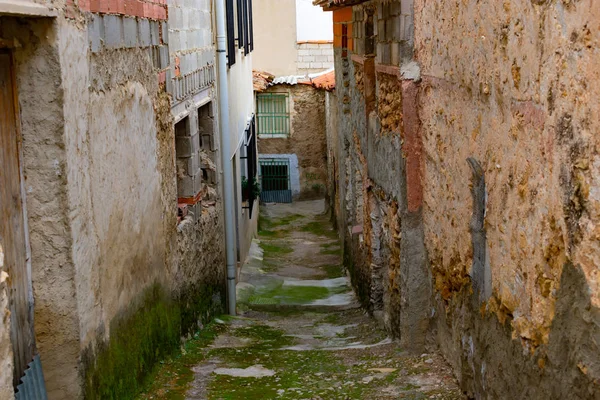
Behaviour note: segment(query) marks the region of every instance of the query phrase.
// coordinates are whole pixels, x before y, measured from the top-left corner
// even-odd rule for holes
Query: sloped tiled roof
[[[345,7],[362,3],[368,1],[366,0],[314,0],[312,5],[319,6],[324,8]]]
[[[268,87],[276,85],[288,85],[293,86],[299,84],[303,84],[312,86],[316,88],[330,91],[335,89],[335,71],[332,69],[319,73],[299,76],[295,75],[277,77],[267,72],[257,71],[253,71],[253,77],[254,91],[259,92],[265,91]]]
[[[311,79],[312,85],[317,88],[326,90],[330,91],[335,89],[335,71],[332,69],[328,71]]]

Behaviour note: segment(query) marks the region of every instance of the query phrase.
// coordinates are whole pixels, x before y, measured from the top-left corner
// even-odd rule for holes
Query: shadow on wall
[[[438,342],[453,365],[461,383],[462,388],[471,398],[484,393],[486,398],[499,398],[600,399],[600,310],[591,304],[590,289],[581,267],[568,263],[563,268],[560,287],[557,294],[556,313],[550,329],[549,344],[527,350],[521,342],[512,338],[511,314],[503,325],[495,313],[481,311],[478,297],[467,284],[446,306],[438,295],[438,313],[437,334]]]

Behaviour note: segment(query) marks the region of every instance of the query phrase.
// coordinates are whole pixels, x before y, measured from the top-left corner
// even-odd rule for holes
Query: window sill
[[[257,136],[261,139],[279,139],[284,138],[286,139],[290,137],[290,135],[288,134],[260,134]]]

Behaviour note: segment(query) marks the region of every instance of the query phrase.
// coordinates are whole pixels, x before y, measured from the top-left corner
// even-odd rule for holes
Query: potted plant
[[[246,177],[242,177],[242,183],[241,181],[242,191],[242,201],[247,201],[251,199],[257,199],[260,195],[260,185],[256,178],[253,182],[252,187],[250,187],[250,183]]]

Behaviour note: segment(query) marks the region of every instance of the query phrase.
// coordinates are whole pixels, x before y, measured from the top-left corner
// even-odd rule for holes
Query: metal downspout
[[[233,172],[231,156],[231,145],[229,117],[228,75],[226,29],[225,0],[215,0],[216,6],[217,50],[218,69],[217,76],[217,81],[219,93],[219,120],[221,144],[222,173],[223,185],[224,209],[227,281],[228,309],[230,315],[236,315],[236,267],[234,247],[235,240],[234,235],[235,231],[234,218],[235,214],[233,184]]]

